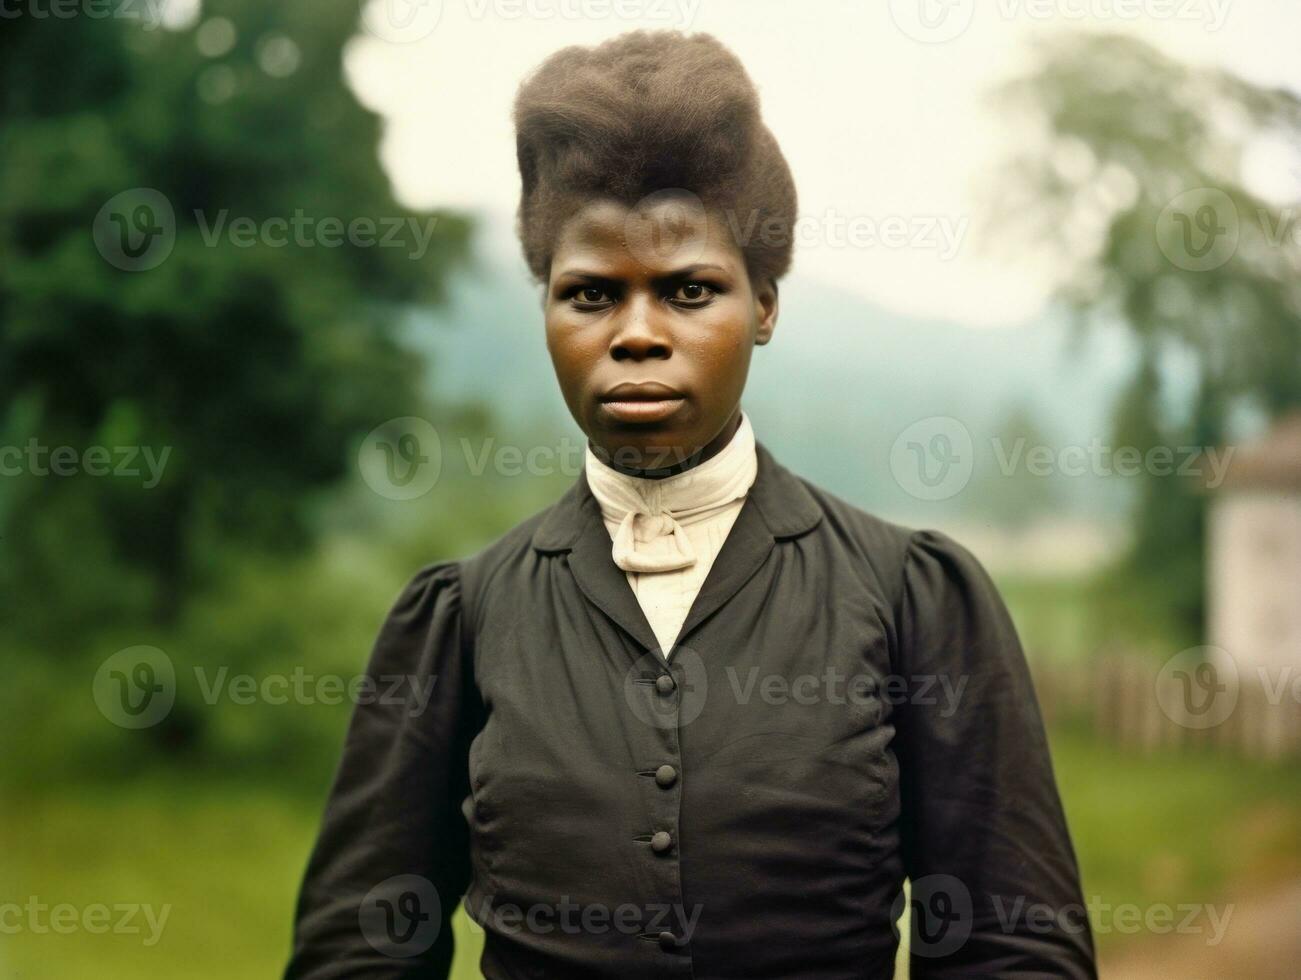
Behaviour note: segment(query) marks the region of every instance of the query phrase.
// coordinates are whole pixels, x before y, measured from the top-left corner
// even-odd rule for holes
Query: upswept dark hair
[[[789,168],[772,134],[760,118],[758,93],[738,58],[712,35],[635,31],[593,47],[571,46],[554,53],[521,84],[514,106],[518,164],[523,184],[517,227],[530,270],[540,281],[547,279],[554,242],[566,219],[596,196],[610,198],[631,206],[655,191],[684,189],[698,196],[706,208],[723,216],[743,253],[751,278],[777,280],[790,266],[797,197]]]

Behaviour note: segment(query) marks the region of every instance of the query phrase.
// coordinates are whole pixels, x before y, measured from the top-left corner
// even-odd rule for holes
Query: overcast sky
[[[415,206],[465,208],[484,215],[487,248],[516,251],[508,236],[518,193],[509,105],[523,74],[553,51],[571,43],[589,44],[635,28],[673,28],[714,33],[737,53],[760,88],[764,117],[780,142],[796,177],[802,218],[795,267],[801,275],[829,281],[901,313],[944,317],[975,326],[1015,324],[1037,313],[1053,283],[1052,270],[999,258],[982,245],[976,219],[979,186],[1016,138],[1016,132],[991,112],[982,94],[1024,62],[1028,39],[1048,30],[1111,30],[1134,33],[1181,59],[1222,64],[1254,80],[1301,90],[1301,4],[1293,0],[899,0],[796,2],[756,0],[374,0],[363,5],[365,32],[349,50],[346,66],[359,96],[388,120],[381,156],[401,199]],[[1281,197],[1300,202],[1294,165],[1264,151],[1255,170]]]

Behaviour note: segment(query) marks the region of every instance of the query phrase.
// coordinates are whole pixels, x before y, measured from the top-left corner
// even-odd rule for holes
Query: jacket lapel
[[[755,482],[708,575],[688,614],[678,638],[679,642],[721,608],[758,572],[770,555],[776,541],[800,536],[815,527],[822,517],[822,510],[803,483],[775,460],[762,444],[756,444],[758,469]]]
[[[822,510],[803,483],[782,467],[760,443],[756,448],[758,467],[756,480],[708,576],[690,610],[679,636],[679,641],[725,605],[765,563],[777,540],[796,537],[809,531],[821,520]],[[569,490],[545,516],[534,535],[533,546],[541,552],[570,552],[570,565],[578,585],[586,597],[645,649],[659,650],[657,640],[623,572],[613,561],[611,538],[601,518],[600,509],[583,473]]]
[[[612,553],[612,541],[600,515],[599,506],[589,489],[587,499],[591,514],[585,519],[575,540],[570,558],[570,565],[579,586],[587,597],[645,649],[653,651],[659,650],[659,643],[627,579],[626,573],[615,564]]]
[[[753,501],[748,496],[688,613],[677,640],[680,644],[695,627],[712,615],[732,598],[765,562],[774,545],[774,538]]]
[[[592,494],[584,471],[572,487],[545,516],[533,538],[534,549],[544,552],[569,552],[569,565],[579,588],[587,598],[646,650],[659,650],[658,641],[627,580],[625,572],[613,562],[611,539],[601,517],[599,504]]]

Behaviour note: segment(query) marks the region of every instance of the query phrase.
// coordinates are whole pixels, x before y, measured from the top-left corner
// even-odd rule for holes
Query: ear
[[[755,345],[766,345],[771,339],[776,327],[779,308],[777,283],[772,278],[765,278],[756,285],[754,292],[757,326],[755,340]]]

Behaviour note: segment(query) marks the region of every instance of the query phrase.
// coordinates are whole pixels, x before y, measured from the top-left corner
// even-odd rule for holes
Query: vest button
[[[674,785],[677,779],[677,771],[673,766],[665,764],[659,767],[655,773],[655,782],[659,787],[667,789]]]
[[[655,684],[657,692],[663,696],[667,696],[673,693],[676,685],[672,677],[667,674],[657,676]]]
[[[664,831],[660,831],[653,834],[650,844],[653,851],[658,854],[662,854],[668,851],[672,846],[672,839],[670,834]]]
[[[662,949],[667,951],[676,949],[678,942],[676,937],[672,932],[664,931],[659,934],[658,938],[659,944]]]

